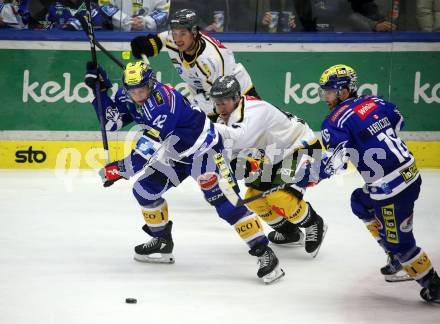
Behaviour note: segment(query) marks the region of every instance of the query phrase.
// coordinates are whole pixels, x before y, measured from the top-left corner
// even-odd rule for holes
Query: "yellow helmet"
[[[124,87],[128,90],[136,88],[140,88],[147,85],[151,87],[153,82],[155,81],[154,76],[152,69],[150,69],[149,65],[142,61],[137,61],[134,63],[128,63],[123,74],[123,78],[122,79]]]
[[[349,66],[342,64],[338,64],[329,68],[323,72],[320,78],[319,82],[321,89],[326,90],[334,89],[338,91],[344,88],[348,89],[350,93],[356,92],[358,87],[357,74],[355,70]]]

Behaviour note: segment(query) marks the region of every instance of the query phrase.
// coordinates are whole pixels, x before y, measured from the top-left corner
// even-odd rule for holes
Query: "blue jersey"
[[[123,87],[118,90],[113,101],[105,92],[101,97],[102,106],[105,113],[106,131],[116,131],[133,122],[141,126],[143,134],[137,143],[135,148],[126,160],[126,175],[130,176],[139,171],[148,163],[150,158],[161,147],[160,159],[164,162],[171,160],[178,161],[191,159],[196,154],[203,154],[219,142],[219,136],[213,125],[199,108],[191,105],[189,101],[176,90],[156,81],[144,105],[140,106],[133,102]],[[92,102],[97,111],[96,99]]]
[[[321,178],[329,177],[339,169],[344,167],[348,159],[352,162],[366,182],[371,198],[379,200],[391,197],[405,189],[419,177],[414,158],[403,141],[398,137],[398,133],[404,125],[403,117],[395,105],[375,96],[363,96],[356,98],[350,98],[335,107],[321,125],[323,145],[328,151],[322,161],[320,173]]]

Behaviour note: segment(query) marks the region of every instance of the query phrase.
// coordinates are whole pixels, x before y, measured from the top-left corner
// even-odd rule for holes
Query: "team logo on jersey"
[[[154,91],[153,94],[153,98],[154,98],[157,105],[158,106],[162,105],[164,102],[164,100],[161,93],[158,91]]]
[[[413,227],[413,214],[412,214],[404,220],[400,225],[400,230],[405,233],[412,231]]]
[[[110,121],[117,122],[119,118],[120,114],[119,115],[119,110],[115,107],[112,106],[108,106],[105,111],[106,119]]]
[[[401,171],[400,172],[401,175],[405,182],[406,183],[410,182],[412,180],[417,176],[418,172],[415,162],[413,164]]]
[[[216,173],[212,172],[208,172],[198,177],[197,181],[199,184],[202,190],[209,190],[215,187],[218,183],[218,178]]]
[[[181,67],[179,66],[177,66],[176,69],[177,72],[180,76],[183,72],[183,71]]]
[[[379,107],[377,105],[373,100],[369,100],[365,102],[364,102],[353,108],[353,111],[363,120],[372,112]]]

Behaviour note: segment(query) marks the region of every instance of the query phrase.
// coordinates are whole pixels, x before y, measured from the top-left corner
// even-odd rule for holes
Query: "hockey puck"
[[[135,304],[137,303],[137,299],[133,298],[126,298],[125,301],[126,303],[131,304]]]

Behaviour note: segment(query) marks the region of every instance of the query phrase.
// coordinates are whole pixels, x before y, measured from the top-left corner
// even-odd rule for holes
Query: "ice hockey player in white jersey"
[[[236,175],[244,173],[239,171],[246,167],[246,183],[247,187],[246,198],[253,196],[282,184],[289,183],[289,187],[271,193],[246,205],[276,230],[269,233],[268,238],[272,243],[284,245],[299,245],[303,239],[303,234],[297,226],[305,228],[306,233],[305,244],[306,251],[315,257],[323,240],[327,227],[323,220],[303,197],[309,179],[311,162],[314,154],[319,159],[322,151],[321,145],[308,125],[301,119],[291,114],[284,112],[267,102],[250,96],[241,96],[240,85],[235,76],[223,76],[215,80],[210,93],[220,117],[219,122],[214,125],[226,143],[224,147],[232,149],[233,156],[237,156]]]
[[[209,117],[216,116],[213,104],[209,97],[209,93],[213,83],[219,76],[234,75],[239,82],[243,95],[251,95],[255,97],[259,97],[248,73],[243,65],[236,62],[232,51],[226,48],[221,42],[205,33],[200,32],[200,28],[197,24],[198,19],[195,11],[188,9],[182,9],[173,14],[170,21],[170,31],[166,31],[156,35],[138,36],[131,41],[131,48],[134,57],[141,58],[142,53],[149,57],[158,55],[161,50],[166,48],[170,58],[177,72],[187,84],[190,90],[193,103],[202,109]]]

